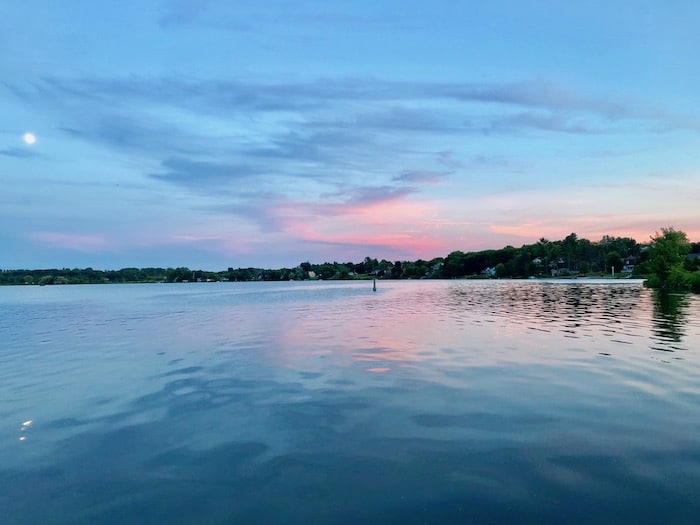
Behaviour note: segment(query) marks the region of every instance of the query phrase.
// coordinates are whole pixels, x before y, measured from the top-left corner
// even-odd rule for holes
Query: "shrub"
[[[669,289],[677,291],[690,291],[692,287],[694,276],[691,272],[686,271],[681,265],[676,265],[671,268],[665,283]]]

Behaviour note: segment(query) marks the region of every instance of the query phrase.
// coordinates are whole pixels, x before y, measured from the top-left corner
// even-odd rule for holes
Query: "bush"
[[[700,293],[700,272],[696,271],[691,274],[691,290],[696,293]]]
[[[694,279],[694,275],[690,272],[686,271],[681,265],[672,266],[665,284],[670,289],[676,291],[690,291],[692,287]]]
[[[650,274],[644,283],[644,285],[650,288],[662,288],[663,284],[664,284],[662,280],[658,275],[654,274]]]

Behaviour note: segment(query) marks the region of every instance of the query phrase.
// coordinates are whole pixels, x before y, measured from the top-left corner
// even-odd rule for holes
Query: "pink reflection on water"
[[[420,368],[424,373],[457,374],[464,368],[512,365],[554,365],[573,362],[586,366],[600,366],[600,355],[608,356],[606,363],[635,357],[640,351],[649,352],[648,318],[652,316],[651,292],[638,283],[628,282],[617,284],[581,280],[580,284],[520,281],[378,281],[378,292],[371,292],[372,282],[348,282],[282,283],[274,287],[258,284],[256,290],[270,295],[259,302],[231,307],[215,325],[221,334],[208,334],[221,339],[232,353],[262,353],[266,361],[286,370],[333,375],[335,379],[346,379],[360,371],[375,375],[407,373]],[[180,335],[185,338],[197,337],[191,333]],[[664,339],[660,344],[673,350]]]

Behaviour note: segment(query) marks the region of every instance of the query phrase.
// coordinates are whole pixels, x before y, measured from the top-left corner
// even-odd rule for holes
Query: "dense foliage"
[[[694,257],[687,257],[694,246],[689,242],[685,233],[671,227],[662,229],[661,233],[657,232],[651,239],[649,247],[648,266],[651,273],[646,284],[651,287],[675,291],[692,291],[700,292],[700,279],[699,260],[696,253]]]
[[[700,244],[689,243],[685,234],[667,227],[654,237],[649,245],[640,245],[632,238],[606,236],[596,242],[578,238],[574,232],[562,240],[552,241],[542,238],[534,244],[473,252],[456,251],[433,260],[399,261],[378,260],[366,256],[362,262],[327,262],[320,264],[305,262],[293,268],[270,269],[250,268],[229,268],[225,271],[213,272],[185,268],[129,268],[105,271],[92,269],[0,270],[0,284],[72,284],[95,283],[243,281],[285,281],[289,280],[386,278],[397,279],[442,278],[516,278],[590,275],[634,275],[648,277],[650,285],[672,289],[700,291],[700,273],[698,269],[699,257],[687,257],[687,253],[700,254]]]

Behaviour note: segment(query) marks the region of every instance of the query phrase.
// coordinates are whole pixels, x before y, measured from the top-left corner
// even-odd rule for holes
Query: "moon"
[[[35,143],[37,139],[36,138],[35,134],[34,134],[30,132],[25,132],[22,138],[25,143],[29,145],[31,145]]]

